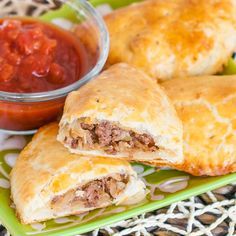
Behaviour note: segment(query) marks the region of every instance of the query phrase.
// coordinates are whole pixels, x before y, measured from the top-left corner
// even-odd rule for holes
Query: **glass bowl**
[[[54,1],[50,0],[26,0],[22,1],[16,0],[2,0],[1,6],[3,6],[0,13],[0,18],[7,17],[36,17],[43,21],[50,22],[58,26],[71,31],[83,45],[89,57],[89,67],[77,81],[65,87],[55,90],[45,92],[29,93],[17,93],[0,91],[0,131],[12,134],[32,134],[41,126],[60,118],[63,108],[65,99],[68,93],[79,88],[84,84],[90,80],[100,72],[104,65],[108,55],[109,45],[109,38],[107,30],[102,18],[88,2],[84,0],[58,0]]]

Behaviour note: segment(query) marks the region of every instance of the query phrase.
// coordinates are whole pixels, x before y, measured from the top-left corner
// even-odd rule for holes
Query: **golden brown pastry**
[[[180,165],[173,165],[173,167],[190,173],[194,175],[221,175],[233,172],[236,172],[236,76],[207,76],[205,77],[199,77],[188,79],[176,79],[163,83],[168,95],[172,100],[177,110],[179,116],[182,120],[184,129],[184,163]]]
[[[55,139],[58,131],[58,125],[54,123],[40,129],[33,139],[21,153],[11,173],[11,192],[12,198],[16,206],[17,213],[22,223],[26,224],[69,215],[77,214],[113,204],[132,204],[141,201],[145,196],[145,186],[143,182],[137,178],[137,175],[127,161],[100,157],[96,157],[82,156],[69,153],[67,149]]]
[[[223,66],[228,60],[233,52],[236,48],[236,0],[147,0],[115,11],[105,17],[105,21],[107,25],[110,35],[110,51],[107,66],[120,62],[125,62],[141,68],[152,77],[162,80],[166,80],[175,77],[214,74],[222,70]]]
[[[82,154],[124,158],[128,160],[142,161],[143,160],[152,161],[156,164],[164,164],[170,162],[179,163],[183,160],[182,151],[182,125],[173,106],[164,92],[157,83],[141,71],[122,63],[113,66],[77,91],[73,92],[67,97],[63,116],[60,122],[60,128],[58,138],[71,152]]]

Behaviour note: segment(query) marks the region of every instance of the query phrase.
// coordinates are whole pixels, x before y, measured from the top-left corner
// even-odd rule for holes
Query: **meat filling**
[[[68,207],[75,207],[77,206],[89,208],[94,207],[100,207],[109,205],[117,196],[123,192],[128,182],[128,176],[126,175],[116,174],[109,177],[97,180],[92,181],[81,187],[76,189],[71,190],[62,195],[56,197],[52,200],[51,205],[52,209],[61,210]]]
[[[72,136],[70,140],[70,144],[71,148],[77,148],[79,144],[83,147],[93,149],[96,144],[103,148],[107,153],[114,154],[121,151],[128,151],[132,149],[138,149],[144,151],[155,151],[159,149],[155,144],[154,140],[150,135],[146,134],[138,134],[132,131],[128,131],[120,128],[115,125],[109,122],[105,121],[98,124],[92,124],[80,123],[80,129],[77,135]],[[64,139],[68,140],[67,137]]]

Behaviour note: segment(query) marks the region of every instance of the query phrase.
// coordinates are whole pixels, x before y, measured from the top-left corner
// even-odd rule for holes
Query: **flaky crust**
[[[107,25],[110,35],[110,51],[106,67],[119,62],[125,62],[141,68],[151,76],[161,80],[166,80],[175,77],[214,74],[222,70],[223,65],[227,62],[232,53],[236,48],[236,0],[147,0],[115,11],[105,17],[105,21]]]
[[[156,164],[161,163],[172,162],[181,163],[183,158],[182,153],[182,124],[179,119],[173,106],[164,92],[158,84],[140,70],[133,68],[126,64],[121,63],[114,65],[77,91],[73,92],[67,97],[63,116],[60,122],[60,128],[58,138],[63,143],[65,139],[65,127],[80,119],[85,117],[92,123],[99,121],[107,121],[116,123],[119,127],[139,133],[146,133],[151,135],[154,139],[159,149],[157,154],[149,152],[145,153],[135,153],[132,157],[125,153],[107,154],[106,152],[98,150],[90,150],[70,149],[71,152],[75,152],[83,154],[99,155],[113,157],[121,157],[130,160],[140,161],[144,159],[155,161]]]
[[[67,149],[55,139],[58,131],[58,124],[53,123],[40,129],[33,139],[23,150],[17,160],[16,164],[12,170],[10,179],[11,185],[11,190],[12,198],[16,206],[17,211],[20,218],[23,223],[30,223],[55,218],[61,216],[73,214],[86,211],[86,209],[76,210],[76,212],[67,212],[65,208],[65,213],[52,212],[48,203],[54,197],[63,194],[69,190],[93,180],[102,178],[111,174],[118,173],[127,174],[136,178],[136,174],[129,163],[123,160],[98,157],[79,156],[79,155],[69,153]],[[142,184],[135,179],[138,190]],[[39,209],[40,214],[36,215],[37,209]],[[128,192],[126,197],[128,200],[129,198]]]
[[[222,175],[236,171],[236,86],[236,76],[208,76],[204,77],[198,77],[187,80],[183,79],[175,79],[162,84],[166,90],[168,95],[172,100],[183,123],[184,131],[184,156],[185,160],[182,165],[173,165],[173,167],[190,173],[194,175]]]

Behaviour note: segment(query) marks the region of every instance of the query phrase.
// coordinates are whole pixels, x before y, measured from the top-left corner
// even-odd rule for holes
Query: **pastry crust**
[[[137,175],[128,162],[123,160],[98,157],[81,156],[69,153],[67,149],[55,139],[58,131],[58,124],[53,123],[40,129],[29,144],[24,149],[20,154],[10,176],[12,198],[16,206],[16,209],[21,222],[26,224],[69,215],[80,213],[108,205],[115,204],[121,204],[132,203],[132,198],[134,203],[141,200],[145,197],[145,186],[142,181],[138,180]],[[68,202],[64,210],[53,209],[51,203],[56,199],[69,191],[84,185],[91,181],[101,179],[114,174],[120,174],[129,176],[128,182],[124,191],[117,196],[112,203],[108,202],[100,206],[89,207],[80,206],[71,208]]]
[[[161,164],[170,162],[181,163],[183,159],[182,152],[182,124],[177,115],[173,106],[161,87],[153,80],[140,70],[123,63],[120,63],[113,66],[77,91],[73,92],[67,97],[63,116],[60,122],[60,128],[58,138],[65,146],[69,148],[71,152],[82,154],[97,155],[112,157],[124,158],[128,160],[139,161],[147,160],[148,161],[153,161],[157,164]],[[151,136],[158,147],[157,151],[151,151],[131,150],[130,152],[120,151],[114,154],[108,153],[99,147],[94,149],[81,147],[71,148],[70,143],[67,142],[67,135],[75,130],[81,119],[91,124],[103,121],[111,122],[119,127],[126,130],[130,130],[139,134],[145,133]]]
[[[140,3],[133,4],[124,8],[116,10],[105,17],[105,21],[107,25],[110,35],[110,51],[106,67],[119,62],[124,62],[141,68],[152,77],[162,80],[179,77],[215,74],[223,69],[223,65],[227,63],[231,55],[236,48],[236,0],[147,0]]]
[[[212,176],[228,174],[236,171],[236,99],[236,76],[207,76],[203,77],[197,77],[186,80],[184,79],[175,79],[162,84],[166,90],[167,93],[172,100],[175,106],[179,116],[182,120],[184,129],[184,155],[185,159],[182,165],[173,165],[172,167],[188,172],[194,175],[208,175]]]

